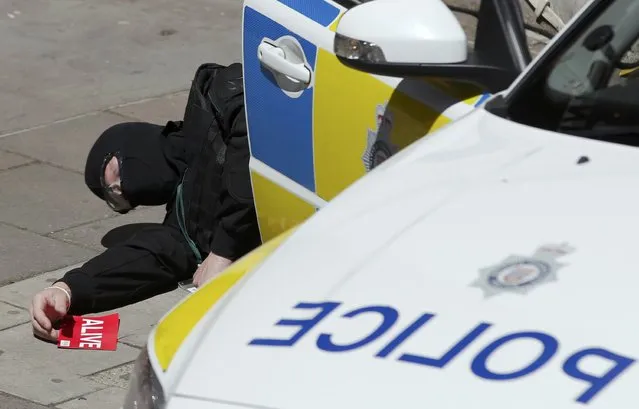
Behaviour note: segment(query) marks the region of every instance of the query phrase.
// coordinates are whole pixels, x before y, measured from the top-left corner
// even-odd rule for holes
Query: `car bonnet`
[[[624,318],[639,308],[635,231],[639,231],[639,194],[639,156],[636,149],[535,131],[480,111],[404,151],[355,184],[295,232],[242,286],[208,327],[175,390],[177,395],[249,407],[288,408],[421,408],[425,407],[558,408],[585,407],[628,408],[634,400],[639,371],[633,361],[639,356],[639,332]]]

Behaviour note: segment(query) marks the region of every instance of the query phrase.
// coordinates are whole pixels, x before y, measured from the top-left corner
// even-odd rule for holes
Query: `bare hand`
[[[70,306],[70,301],[68,296],[62,289],[66,290],[70,296],[71,292],[66,284],[59,282],[54,285],[60,288],[48,288],[41,291],[34,296],[30,308],[30,312],[34,335],[46,340],[57,341],[60,331],[54,328],[54,323],[66,316]]]
[[[210,253],[198,268],[193,277],[193,284],[198,288],[216,276],[228,267],[232,262],[232,261],[223,257]]]

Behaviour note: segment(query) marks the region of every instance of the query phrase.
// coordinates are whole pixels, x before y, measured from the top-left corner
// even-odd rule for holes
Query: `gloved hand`
[[[30,308],[30,312],[34,335],[45,340],[54,341],[58,341],[59,330],[54,328],[54,323],[66,316],[71,304],[71,290],[67,285],[61,282],[57,282],[52,286],[41,291],[34,296]]]

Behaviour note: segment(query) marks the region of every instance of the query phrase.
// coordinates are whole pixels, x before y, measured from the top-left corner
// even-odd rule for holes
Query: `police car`
[[[124,409],[341,408],[635,408],[639,375],[639,332],[631,319],[637,307],[636,239],[639,203],[639,110],[637,78],[619,75],[636,67],[633,50],[639,37],[639,3],[635,0],[593,0],[579,12],[511,85],[465,115],[403,149],[349,186],[307,221],[265,243],[180,303],[158,323],[138,359]],[[374,0],[348,10],[336,25],[334,39],[336,59],[353,70],[384,76],[418,76],[472,69],[486,74],[500,69],[466,53],[464,34],[457,20],[439,0]],[[306,0],[314,11],[323,2]],[[295,1],[280,0],[282,8]]]
[[[365,15],[378,0],[245,0],[243,10],[243,55],[248,131],[251,149],[251,175],[262,240],[268,240],[309,218],[347,187],[395,153],[481,105],[492,93],[506,89],[531,60],[525,44],[506,40],[510,29],[507,21],[499,23],[499,15],[511,11],[500,2],[488,2],[497,7],[483,7],[475,19],[464,15],[478,24],[475,51],[482,56],[482,63],[498,68],[498,72],[486,76],[482,66],[469,65],[463,70],[445,69],[443,74],[412,78],[404,73],[373,73],[354,69],[340,61],[342,50],[335,50],[334,43],[337,26],[346,14],[350,17],[340,25],[346,31],[353,22],[375,41],[390,30],[401,28],[403,21],[407,30],[412,30],[406,11],[419,14],[426,5],[406,6],[406,10],[391,7],[391,16]],[[405,42],[406,38],[396,38],[397,44],[388,44],[398,62],[443,61],[451,56],[457,62],[466,49],[449,48],[445,41],[434,48]]]

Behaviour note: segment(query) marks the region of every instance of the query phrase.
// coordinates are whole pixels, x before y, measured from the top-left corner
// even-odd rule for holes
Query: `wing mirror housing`
[[[459,22],[449,7],[440,0],[376,0],[359,4],[345,12],[338,23],[334,40],[334,52],[342,64],[360,71],[389,77],[432,77],[445,78],[469,82],[495,93],[508,87],[530,60],[522,21],[517,20],[516,13],[521,10],[515,0],[484,0],[480,3],[479,20],[474,51],[469,51],[466,35]],[[521,21],[521,33],[517,32],[518,25]],[[510,37],[516,32],[515,38]]]
[[[467,58],[467,38],[461,26],[453,14],[441,0],[376,0],[366,2],[356,6],[346,12],[338,23],[334,45],[337,56],[347,61],[354,61],[371,66],[381,64],[447,64],[464,62]]]

